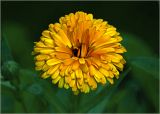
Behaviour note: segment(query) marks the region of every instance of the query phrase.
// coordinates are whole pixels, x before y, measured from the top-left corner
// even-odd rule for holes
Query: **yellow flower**
[[[76,12],[75,14],[71,13],[60,18],[58,23],[50,24],[48,30],[44,30],[40,39],[40,41],[35,43],[34,50],[34,54],[36,54],[35,59],[36,70],[42,70],[43,74],[42,73],[42,78],[46,78],[51,77],[53,84],[58,84],[58,88],[67,88],[65,89],[71,88],[74,93],[82,92],[87,93],[91,90],[95,90],[97,88],[97,84],[100,83],[104,85],[108,82],[112,84],[114,83],[113,77],[119,78],[119,71],[122,71],[125,61],[121,54],[127,51],[119,42],[123,39],[120,35],[116,30],[116,28],[101,19],[94,19],[92,14],[88,14],[83,12]]]

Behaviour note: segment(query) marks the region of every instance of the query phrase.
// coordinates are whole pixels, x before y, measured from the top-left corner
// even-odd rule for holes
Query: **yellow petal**
[[[77,80],[80,85],[83,85],[84,79],[83,81],[83,77]]]
[[[38,42],[37,41],[35,45],[37,46],[35,47],[41,47],[42,48],[47,46],[41,41]]]
[[[64,85],[65,90],[66,89],[70,88],[69,87],[69,86],[66,82]]]
[[[63,64],[62,63],[59,69],[60,69],[60,74],[62,74],[64,75],[65,72],[68,66],[67,66]],[[62,73],[62,72],[63,72],[64,73]]]
[[[115,52],[118,53],[123,53],[128,51],[122,46],[120,47],[122,48],[115,49]]]
[[[117,71],[115,72],[114,73],[115,76],[118,80],[119,76],[119,72]]]
[[[97,84],[94,78],[92,77],[91,76],[88,80],[88,83],[90,87],[91,85],[92,89],[96,89],[97,88]]]
[[[101,82],[102,78],[104,82],[104,76],[101,72],[100,73],[97,69],[94,74],[94,78],[95,78],[97,82]]]
[[[56,79],[52,80],[52,83],[55,84],[61,79],[61,76],[58,76]]]
[[[111,78],[115,77],[114,76],[112,71],[109,71],[109,77]]]
[[[102,64],[102,67],[108,71],[109,69],[110,71],[110,66],[107,64]]]
[[[72,90],[73,92],[77,92],[77,85],[75,83],[74,86],[73,85]]]
[[[53,73],[55,74],[52,74],[51,78],[54,79],[56,79],[59,75],[59,70],[58,69]]]
[[[99,58],[97,58],[93,57],[92,59],[91,57],[92,64],[93,64],[98,67],[100,67],[102,63],[101,62]]]
[[[65,82],[68,83],[70,83],[72,79],[71,78],[70,76],[66,76],[65,78]]]
[[[58,64],[62,62],[61,60],[57,59],[53,58],[55,59],[51,59],[47,61],[47,65],[52,66]]]
[[[58,86],[59,88],[63,88],[64,84],[64,78],[61,78],[59,81]]]
[[[116,65],[121,72],[123,69],[123,64],[121,63],[114,63],[115,67]]]
[[[71,55],[72,55],[72,53],[71,49],[67,48],[69,47],[64,47],[60,46],[62,47],[55,47],[55,50],[59,52],[62,52],[67,53]]]
[[[71,55],[70,55],[66,53],[56,52],[55,54],[56,58],[64,60],[64,59],[68,59],[71,58]]]
[[[75,73],[76,72],[72,72],[71,75],[71,79],[75,79],[76,78]]]
[[[116,50],[113,48],[99,48],[90,53],[91,56],[93,56],[97,54],[104,54],[110,52],[114,52]]]
[[[99,69],[99,70],[104,76],[109,77],[109,73],[106,69],[102,68]]]
[[[49,54],[54,52],[54,50],[52,49],[41,49],[39,52],[43,54]]]
[[[38,66],[43,66],[45,63],[45,61],[36,61],[35,65]]]
[[[34,58],[37,60],[41,61],[42,60],[46,60],[50,58],[49,55],[45,55],[42,54],[38,55]]]
[[[63,61],[64,65],[70,65],[75,61],[72,59],[66,59]]]
[[[78,78],[83,78],[83,75],[81,69],[80,68],[75,71],[77,79]]]
[[[42,66],[37,66],[36,65],[35,70],[42,70]]]
[[[93,15],[92,14],[88,14],[88,18],[89,20],[93,20]]]
[[[68,66],[65,71],[65,75],[68,75],[71,71],[71,66]]]
[[[50,37],[50,31],[46,30],[45,29],[42,33],[43,36],[46,37]]]
[[[86,44],[82,44],[81,49],[81,57],[85,57],[87,53],[87,45]]]
[[[54,47],[54,43],[53,39],[42,37],[41,36],[41,41],[43,41],[46,46],[49,47]]]
[[[115,31],[110,31],[105,33],[108,35],[113,36],[117,34],[117,32]]]
[[[108,57],[110,57],[112,62],[119,63],[120,62],[120,58],[117,57],[112,55],[108,55]]]
[[[81,64],[85,64],[85,59],[83,58],[79,58],[79,63]]]
[[[79,93],[80,92],[76,89],[77,90],[73,91],[75,89],[72,89],[72,90],[74,94],[74,95],[78,95]]]
[[[122,58],[120,62],[123,64],[125,64],[127,62],[123,59]]]
[[[51,67],[50,68],[47,72],[47,74],[53,74],[57,69],[58,71],[58,69],[60,65],[59,64]]]
[[[77,80],[77,88],[80,89],[81,87],[81,86]]]
[[[70,84],[69,82],[70,87],[74,87],[76,82],[75,80],[71,80]]]
[[[81,92],[88,93],[89,93],[90,90],[88,84],[85,84],[85,82],[82,86]]]
[[[106,78],[104,76],[101,78],[101,82],[103,85],[106,84]]]
[[[95,80],[99,83],[101,79],[95,75],[94,76]]]
[[[51,76],[49,75],[45,72],[40,76],[45,79]]]
[[[53,38],[55,42],[59,47],[64,46],[62,47],[66,46],[65,42],[63,40],[57,33],[53,32],[50,33],[52,38]]]
[[[87,64],[81,64],[80,67],[82,71],[86,73],[86,71],[87,73],[89,69],[87,65]]]
[[[60,70],[60,74],[63,78],[65,74],[65,70],[61,71]]]
[[[58,44],[56,45],[63,46],[68,46],[70,49],[72,46],[69,40],[63,31],[64,30],[59,30],[58,33],[52,32],[51,34],[52,38],[56,41],[54,42]]]
[[[93,76],[94,76],[95,72],[95,68],[92,66],[94,65],[90,65],[89,70],[90,75]]]
[[[108,66],[109,64],[110,68],[113,72],[117,71],[116,67],[112,64],[109,63]]]
[[[72,64],[72,68],[73,70],[77,70],[78,69],[80,65],[78,61],[77,60],[73,62],[75,63]]]
[[[114,84],[114,82],[112,78],[107,78],[108,81],[112,84]]]
[[[44,66],[43,64],[42,70],[45,71],[49,69],[50,68],[46,63]]]
[[[72,47],[71,43],[69,39],[66,35],[63,30],[60,30],[58,31],[59,37],[60,35],[63,40],[63,42],[65,42],[66,46],[67,44],[70,49]]]

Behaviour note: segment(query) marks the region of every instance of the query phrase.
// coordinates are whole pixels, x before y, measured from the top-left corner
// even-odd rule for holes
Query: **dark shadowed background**
[[[55,2],[28,2],[22,1],[24,2],[1,2],[1,56],[2,75],[1,78],[1,106],[2,112],[69,112],[134,112],[159,112],[159,38],[159,5],[158,1],[138,2],[115,2],[117,1],[109,2],[87,2],[83,1],[71,2],[61,2],[63,1]],[[124,70],[121,74],[120,79],[116,81],[114,86],[100,86],[94,93],[94,91],[89,94],[81,94],[75,97],[70,90],[59,89],[48,80],[39,79],[39,73],[34,70],[34,60],[31,54],[35,40],[38,41],[42,31],[48,28],[48,24],[58,22],[59,18],[70,13],[74,13],[77,11],[82,11],[93,14],[96,19],[100,18],[106,20],[110,24],[116,27],[123,37],[123,41],[122,43],[126,48],[128,52],[124,54],[127,64]]]

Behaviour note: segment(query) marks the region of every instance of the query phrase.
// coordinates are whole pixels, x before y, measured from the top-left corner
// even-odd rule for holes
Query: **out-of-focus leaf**
[[[35,71],[33,71],[25,69],[20,69],[19,73],[20,83],[19,87],[21,90],[25,90],[29,88],[33,83],[34,85],[35,79],[36,78],[38,77],[34,77],[37,75]]]
[[[2,25],[2,33],[6,34],[5,35],[6,40],[7,38],[8,44],[10,47],[11,52],[16,62],[17,61],[20,65],[20,66],[29,68],[33,67],[32,57],[31,55],[33,44],[33,42],[30,42],[28,39],[30,38],[30,34],[27,28],[25,28],[25,26],[20,24],[16,22],[14,22],[8,21],[7,23],[7,27],[6,25]],[[5,52],[3,54],[7,52],[5,50]]]
[[[1,63],[2,61],[1,65],[2,64],[7,61],[12,60],[13,60],[13,58],[11,54],[11,53],[7,40],[4,36],[4,35],[3,33],[1,40]]]
[[[5,84],[4,86],[4,82],[1,86],[1,92],[2,90],[1,97],[1,109],[2,113],[9,113],[18,112],[22,112],[20,113],[24,112],[24,108],[21,103],[22,102],[20,102],[16,99],[17,97],[15,93],[16,92],[15,89],[11,88],[9,87],[11,86],[5,86],[9,84]]]
[[[14,82],[18,83],[18,76],[17,78],[19,71],[19,66],[18,65],[15,61],[11,60],[13,61],[9,60],[11,61],[5,61],[7,62],[3,63],[2,68],[2,75],[4,79],[5,80],[9,80],[13,83]]]
[[[152,75],[156,78],[158,79],[159,77],[158,70],[159,72],[159,65],[158,67],[159,60],[155,58],[151,57],[136,57],[131,59],[131,63],[132,65],[137,67]]]
[[[142,40],[142,38],[140,38],[137,36],[129,33],[121,32],[121,34],[123,38],[123,39],[122,43],[127,50],[128,51],[124,54],[127,58],[128,59],[139,56],[148,56],[153,57],[153,55],[155,55],[152,50],[151,47],[150,47],[147,45],[145,40]]]
[[[51,82],[47,82],[47,80],[42,80],[38,83],[40,83],[44,90],[43,94],[45,95],[43,95],[45,100],[47,100],[49,104],[52,108],[53,109],[49,108],[50,109],[49,112],[62,113],[66,112],[67,108],[64,101],[60,102],[62,101],[59,99],[64,99],[62,98],[58,96],[57,97],[57,93],[56,89],[54,89],[55,84],[54,86]],[[59,89],[58,91],[60,91]],[[62,94],[64,94],[63,92]]]
[[[43,90],[41,86],[39,84],[35,83],[33,83],[30,87],[29,85],[28,92],[29,92],[33,94],[38,95],[42,94]]]
[[[88,96],[92,98],[88,100],[86,99],[88,98],[84,98],[87,100],[84,104],[81,104],[79,110],[77,111],[82,112],[89,112],[87,111],[92,112],[102,112],[99,110],[104,110],[105,106],[103,105],[101,105],[101,108],[97,110],[92,110],[93,108],[102,102],[102,101],[107,103],[109,99],[116,90],[118,86],[123,79],[128,73],[131,69],[129,66],[127,69],[122,72],[122,74],[121,74],[119,79],[115,81],[115,84],[111,86],[109,85],[102,90],[99,94],[94,97],[90,96]]]
[[[1,99],[1,108],[3,113],[10,113],[14,111],[14,107],[15,97],[13,93],[13,90],[12,89],[7,87],[3,85],[1,85],[1,92],[2,90]]]
[[[113,96],[106,105],[106,109],[102,112],[122,113],[140,113],[147,112],[148,108],[146,103],[148,102],[143,95],[143,92],[140,87],[138,82],[136,81],[138,80],[130,79],[132,80],[128,80],[123,87],[119,88],[119,90],[115,92]]]
[[[63,102],[60,101],[61,97],[57,96],[57,92],[56,88],[54,88],[55,86],[48,80],[41,79],[40,77],[37,77],[37,73],[34,71],[23,69],[21,69],[20,72],[20,87],[22,91],[26,91],[25,96],[25,97],[30,96],[31,96],[33,100],[35,100],[34,98],[38,97],[42,98],[46,103],[47,101],[47,107],[43,110],[46,112],[64,112],[66,111],[66,107],[64,106]],[[30,110],[31,110],[35,112],[40,110],[42,110],[37,107],[37,110],[33,110],[32,107],[29,107],[32,109],[27,109]],[[26,104],[27,102],[29,100],[26,100]]]
[[[134,78],[138,81],[139,81],[141,87],[143,88],[145,96],[147,96],[147,100],[148,98],[150,101],[150,103],[155,109],[156,112],[158,109],[159,104],[158,101],[159,96],[158,91],[159,91],[158,88],[159,84],[158,83],[158,74],[159,68],[158,66],[159,60],[155,58],[157,58],[157,54],[152,50],[152,48],[147,45],[145,40],[143,40],[137,36],[130,34],[121,32],[124,39],[123,41],[123,45],[126,47],[127,51],[127,53],[125,53],[126,58],[128,59],[128,63],[129,63],[129,61],[132,66],[132,70],[133,78]]]
[[[144,96],[148,97],[146,98],[149,99],[150,103],[150,105],[152,105],[155,109],[153,110],[158,111],[159,107],[159,101],[158,103],[159,95],[159,79],[155,78],[152,76],[151,75],[151,74],[145,71],[138,67],[132,67],[132,70],[133,78],[137,80],[140,84],[140,86],[144,89],[142,89],[144,92]]]
[[[125,90],[126,91],[121,90],[125,93],[122,95],[124,95],[120,101],[116,103],[119,103],[116,111],[119,113],[132,113],[130,112],[135,113],[141,113],[139,112],[143,113],[147,111],[146,107],[145,106],[144,102],[140,103],[142,102],[137,102],[137,97],[135,97],[136,95],[133,91],[129,90],[131,91],[127,90],[129,91]]]
[[[47,104],[43,99],[43,97],[36,95],[30,93],[26,91],[22,91],[21,93],[22,101],[22,103],[23,101],[26,108],[26,112],[35,113],[41,112],[41,113],[46,111],[47,107],[47,105],[45,104]]]
[[[16,88],[12,85],[11,85],[9,81],[1,81],[1,85],[3,85],[9,88],[14,89]]]
[[[23,106],[21,102],[17,101],[16,100],[14,107],[14,112],[17,113],[24,113],[25,111]]]

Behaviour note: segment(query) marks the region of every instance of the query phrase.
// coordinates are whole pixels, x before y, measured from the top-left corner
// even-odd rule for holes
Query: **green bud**
[[[4,80],[11,80],[19,78],[18,77],[19,69],[19,65],[14,61],[9,61],[5,62],[2,66],[2,76]]]

